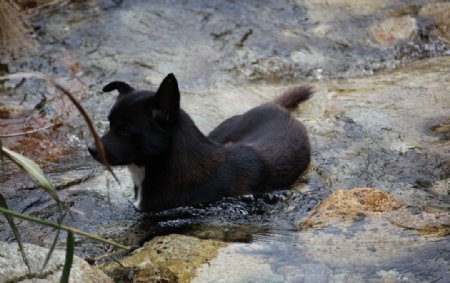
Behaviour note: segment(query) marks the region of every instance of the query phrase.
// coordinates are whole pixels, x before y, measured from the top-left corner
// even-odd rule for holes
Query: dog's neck
[[[140,168],[145,168],[150,171],[161,171],[165,173],[159,176],[165,176],[165,180],[169,175],[172,182],[176,183],[180,182],[185,184],[199,179],[208,174],[208,171],[213,169],[215,165],[223,159],[224,153],[224,146],[208,139],[197,127],[187,113],[181,110],[178,124],[174,128],[172,134],[172,140],[169,152],[164,154],[160,157],[153,158],[149,159],[150,161]],[[144,178],[133,177],[135,186],[140,186]],[[131,172],[138,172],[134,166]],[[141,177],[143,174],[136,174],[134,175]],[[150,178],[149,174],[144,174],[146,177]]]
[[[223,157],[223,146],[208,139],[197,127],[187,113],[186,113],[181,109],[179,122],[173,134],[172,139],[171,151],[168,158],[168,168],[175,179],[173,180],[184,183],[194,182],[208,174]]]
[[[142,196],[148,188],[143,187],[151,185],[152,192],[171,190],[176,190],[200,183],[208,177],[224,159],[225,155],[225,150],[223,145],[215,143],[202,134],[189,116],[185,112],[181,110],[179,123],[174,128],[172,134],[172,143],[170,146],[170,151],[158,158],[153,158],[143,166],[128,166],[133,180],[135,191],[135,200],[133,204],[136,208],[141,209]]]

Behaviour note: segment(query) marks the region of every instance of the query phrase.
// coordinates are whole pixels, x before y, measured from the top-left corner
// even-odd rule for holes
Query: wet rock
[[[35,87],[35,92],[41,95],[21,95],[14,92],[10,95],[2,97],[0,104],[0,135],[5,146],[21,153],[41,164],[48,164],[52,162],[61,162],[64,157],[73,153],[75,142],[70,142],[67,136],[62,134],[62,129],[63,121],[69,121],[75,116],[80,115],[74,104],[65,96],[50,84],[38,79],[23,79],[20,84],[30,85]],[[81,81],[76,79],[58,79],[58,83],[62,85],[73,95],[76,100],[80,101],[85,93],[85,87]]]
[[[326,64],[327,59],[325,55],[320,53],[316,50],[301,50],[291,53],[291,60],[296,63],[300,64],[315,65],[322,65]]]
[[[375,40],[378,43],[385,46],[392,46],[398,44],[399,42],[408,40],[412,38],[416,31],[417,27],[416,20],[408,15],[400,17],[393,18],[389,18],[381,22],[375,24],[370,27],[369,31],[371,35]]]
[[[313,84],[316,92],[310,103],[315,106],[310,108],[308,104],[304,105],[298,117],[304,119],[312,138],[316,154],[313,160],[317,172],[327,186],[335,188],[374,187],[382,188],[398,198],[407,200],[411,204],[419,206],[431,206],[448,209],[448,201],[442,201],[427,192],[440,182],[448,182],[450,157],[449,144],[442,135],[432,130],[438,127],[441,132],[445,133],[446,118],[450,113],[444,106],[450,103],[448,75],[442,71],[450,67],[450,57],[440,57],[415,63],[394,72],[388,72],[367,78],[349,79]],[[441,77],[445,80],[435,80]],[[319,116],[325,118],[320,121]],[[419,188],[418,183],[424,185]]]
[[[441,241],[440,249],[446,250],[450,248],[447,242],[449,231],[450,213],[442,211],[426,210],[416,207],[409,206],[404,202],[396,199],[387,193],[372,188],[359,188],[355,189],[336,191],[316,208],[310,216],[300,222],[299,226],[302,232],[299,236],[299,241],[304,243],[304,252],[306,256],[338,269],[358,266],[360,270],[373,269],[375,273],[372,278],[396,280],[428,281],[439,276],[432,275],[436,272],[443,272],[449,261],[444,258],[435,259],[437,255],[433,255],[432,249],[434,241]],[[420,274],[415,271],[425,267],[435,269],[427,274]],[[409,264],[400,270],[396,267],[408,258]],[[416,259],[420,253],[420,260]]]
[[[322,228],[318,230],[313,229],[302,232],[297,239],[302,245],[302,255],[312,261],[321,263],[327,267],[332,267],[334,271],[330,275],[346,274],[348,270],[353,270],[352,274],[360,274],[367,282],[369,278],[378,282],[383,278],[392,277],[399,281],[418,282],[437,280],[443,274],[448,275],[448,258],[442,255],[448,252],[450,247],[446,238],[417,235],[416,231],[405,230],[378,220],[368,218],[347,226],[343,225]],[[433,248],[434,241],[441,243],[439,248]]]
[[[296,230],[298,222],[335,188],[368,186],[383,188],[394,196],[417,204],[448,208],[448,163],[450,159],[446,128],[437,117],[450,117],[449,75],[450,57],[439,57],[449,52],[426,47],[429,41],[418,36],[406,44],[419,45],[418,51],[395,53],[397,48],[367,45],[367,27],[381,18],[411,15],[421,8],[390,15],[397,7],[414,5],[409,1],[326,0],[254,3],[204,0],[179,2],[169,5],[156,1],[125,1],[116,7],[102,8],[104,1],[81,1],[42,18],[40,41],[48,48],[45,54],[22,66],[9,66],[11,71],[31,69],[66,77],[84,70],[80,77],[87,87],[87,97],[82,101],[98,126],[107,129],[107,114],[117,95],[100,93],[103,83],[117,79],[128,81],[140,88],[153,88],[167,72],[175,72],[180,79],[183,107],[206,134],[224,119],[271,100],[278,93],[295,84],[303,84],[309,77],[317,93],[293,114],[307,126],[313,147],[312,170],[305,175],[306,183],[295,187],[285,199],[226,200],[197,208],[180,208],[180,213],[163,220],[165,213],[150,215],[137,212],[128,202],[133,193],[131,181],[118,170],[121,186],[110,181],[112,188],[99,176],[60,192],[63,200],[72,210],[73,217],[65,219],[73,226],[127,244],[134,244],[149,232],[152,236],[170,233],[188,233],[176,229],[198,224],[214,224],[192,234],[199,237],[252,242],[231,248],[223,262],[228,262],[243,274],[247,271],[257,278],[291,282],[312,281],[365,281],[369,279],[392,278],[399,281],[427,274],[415,281],[434,281],[435,277],[448,278],[448,241],[427,242],[427,238],[445,234],[439,223],[408,230],[391,224],[399,222],[368,212],[354,215],[350,220],[317,229]],[[20,191],[7,190],[7,201],[13,209],[54,220],[58,212],[53,202],[27,185],[19,185]],[[20,226],[27,241],[50,245],[52,231],[21,222]],[[111,252],[111,248],[95,242],[83,241],[76,247],[80,255],[93,257]],[[227,278],[229,272],[216,256],[212,269],[204,269],[215,279]],[[87,139],[85,123],[70,120],[71,128],[83,143]],[[168,280],[177,278],[176,273],[158,264],[153,272]],[[50,177],[59,182],[71,183],[59,169],[50,171]],[[37,85],[21,88],[18,82],[14,87],[24,94],[46,89]],[[12,236],[6,225],[0,225],[0,239],[11,240]],[[139,268],[132,267],[117,273],[132,278]],[[240,47],[235,47],[250,28],[254,31]],[[39,104],[40,95],[28,96],[29,105]],[[238,224],[253,225],[266,228],[246,231]],[[407,209],[405,215],[422,215],[422,209]],[[69,158],[91,159],[81,153],[68,153]],[[5,120],[21,113],[13,111],[0,116]],[[23,96],[4,96],[11,99],[11,106]],[[16,185],[26,179],[21,177],[9,179]],[[434,58],[410,64],[413,60],[430,56]],[[61,50],[68,50],[77,60],[65,56]],[[399,70],[380,73],[385,67]],[[416,258],[431,264],[416,264]],[[358,264],[362,260],[368,266],[363,268]],[[341,76],[356,76],[342,81]],[[394,253],[401,250],[402,260]],[[263,81],[249,83],[248,79]]]
[[[30,244],[24,244],[25,252],[30,263],[32,272],[28,275],[28,270],[23,261],[16,243],[10,243],[0,242],[0,282],[48,282],[59,282],[62,273],[62,269],[65,261],[65,251],[55,250],[44,272],[40,272],[44,260],[47,255],[48,249]],[[75,255],[70,275],[69,281],[81,283],[90,282],[109,283],[113,281],[101,271],[91,266],[85,261]]]
[[[443,40],[450,44],[450,3],[446,3],[442,2],[443,3],[433,3],[423,6],[419,12],[419,16],[424,17],[431,17],[436,25],[437,31],[437,35]]]
[[[440,138],[441,140],[446,141],[450,140],[450,117],[445,117],[441,118],[437,121],[433,121],[427,125],[427,127],[430,133]]]
[[[373,215],[377,213],[394,211],[404,206],[403,202],[397,200],[387,193],[378,190],[367,188],[362,189],[340,190],[335,192],[328,198],[318,205],[308,218],[304,220],[300,223],[300,229],[305,229],[315,227],[322,227],[329,226],[336,223],[341,223],[342,221],[355,219],[362,216]]]
[[[340,190],[335,192],[328,198],[315,208],[308,218],[300,222],[299,227],[302,229],[327,227],[348,221],[358,221],[368,217],[387,221],[394,225],[410,229],[414,229],[428,233],[436,233],[444,236],[449,234],[450,220],[450,213],[442,211],[434,211],[430,209],[424,210],[408,206],[405,202],[396,199],[388,193],[376,189],[368,188],[356,188],[349,190]]]
[[[13,60],[21,56],[25,56],[29,55],[36,50],[37,43],[31,35],[30,37],[31,31],[29,24],[25,22],[21,13],[20,9],[18,9],[14,2],[2,1],[0,4],[0,13],[3,17],[0,17],[0,57],[3,64],[5,59]]]
[[[223,225],[212,225],[205,224],[201,225],[192,225],[191,230],[186,233],[201,239],[211,239],[219,241],[228,242],[249,242],[253,239],[252,235],[257,233],[261,233],[268,229],[254,225],[231,225],[227,226]]]
[[[303,282],[366,282],[372,280],[375,282],[397,282],[407,278],[416,279],[415,275],[408,273],[379,267],[377,272],[368,276],[362,273],[360,268],[357,272],[352,272],[344,268],[333,266],[326,262],[317,261],[306,258],[304,252],[308,251],[309,245],[314,245],[309,238],[302,239],[303,235],[298,243],[283,243],[285,244],[263,243],[237,244],[231,245],[221,250],[216,258],[207,264],[202,265],[197,271],[196,277],[191,282],[288,282],[292,283]],[[278,256],[277,252],[286,249],[292,252],[284,256]],[[330,247],[330,243],[322,243],[324,251]],[[346,258],[336,258],[336,262],[343,262]]]
[[[123,266],[114,263],[101,268],[106,272],[113,277],[117,281],[122,280],[126,282],[189,282],[194,276],[198,267],[203,264],[207,263],[217,255],[219,249],[228,245],[221,242],[210,240],[201,240],[197,238],[173,234],[172,235],[157,237],[151,241],[146,243],[143,247],[137,250],[130,256],[119,261]]]
[[[333,20],[340,12],[344,12],[353,16],[366,16],[385,8],[393,2],[389,0],[372,1],[370,0],[364,0],[360,1],[356,0],[315,0],[313,1],[300,1],[308,6],[308,13],[312,19],[316,19],[322,22],[328,22]],[[299,0],[296,2],[300,2]]]

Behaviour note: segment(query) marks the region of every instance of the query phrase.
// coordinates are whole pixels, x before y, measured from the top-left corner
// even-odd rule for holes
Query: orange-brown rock
[[[394,225],[410,229],[416,229],[426,233],[445,235],[449,234],[450,228],[450,213],[446,212],[409,206],[404,202],[395,198],[388,193],[376,189],[368,188],[357,188],[348,190],[340,190],[335,192],[315,208],[313,212],[304,220],[300,222],[299,229],[317,228],[330,226],[334,224],[350,221],[364,217],[380,218],[389,222]]]
[[[220,248],[227,246],[225,243],[212,240],[203,240],[193,237],[172,234],[172,235],[156,237],[141,248],[137,250],[130,256],[121,260],[121,266],[115,263],[106,266],[102,269],[117,281],[125,280],[125,282],[157,282],[189,282],[195,276],[197,268],[203,264],[208,262],[216,256]]]

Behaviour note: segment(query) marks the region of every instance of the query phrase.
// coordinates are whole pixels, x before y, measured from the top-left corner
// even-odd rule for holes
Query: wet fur
[[[176,78],[171,74],[165,78],[157,91],[139,91],[122,82],[113,82],[104,87],[104,91],[118,90],[120,94],[109,115],[110,130],[102,139],[108,161],[113,165],[128,165],[135,185],[135,205],[138,209],[152,211],[213,201],[226,196],[233,196],[255,191],[259,192],[290,187],[310,163],[310,146],[305,127],[289,114],[302,102],[306,100],[313,94],[309,88],[299,87],[291,90],[279,96],[273,101],[254,108],[244,114],[235,116],[226,120],[210,133],[207,137],[201,133],[187,113],[181,109],[179,104],[180,96]],[[98,154],[94,145],[88,148],[94,158],[98,159]]]

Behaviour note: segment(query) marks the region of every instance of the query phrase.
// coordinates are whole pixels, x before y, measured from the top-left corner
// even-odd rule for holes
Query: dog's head
[[[104,135],[101,139],[103,144],[108,162],[112,165],[126,165],[131,164],[144,165],[146,161],[151,160],[156,157],[160,156],[168,151],[171,145],[171,137],[172,129],[177,125],[180,111],[180,94],[177,81],[173,74],[169,74],[164,79],[156,92],[136,90],[126,83],[117,81],[110,83],[103,88],[103,92],[109,92],[118,89],[119,95],[108,116],[109,124],[109,132]],[[92,156],[99,161],[99,156],[96,146],[92,145],[88,149]]]

